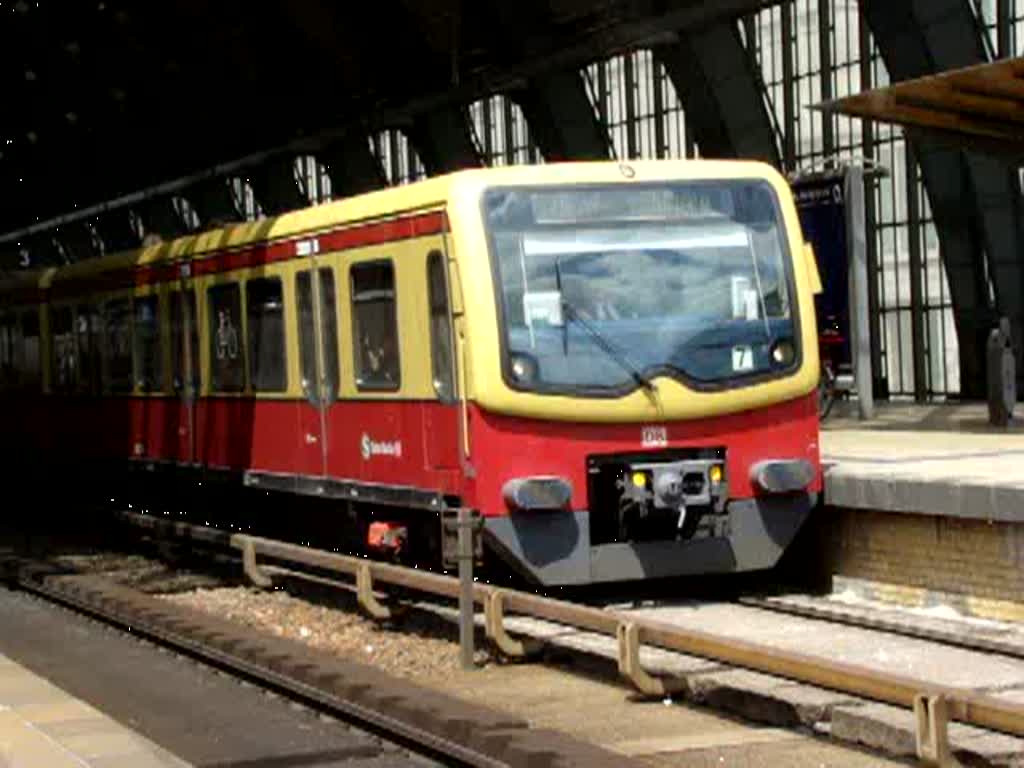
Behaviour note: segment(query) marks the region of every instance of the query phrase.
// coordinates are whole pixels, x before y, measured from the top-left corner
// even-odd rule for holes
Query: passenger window
[[[134,333],[137,388],[144,393],[163,390],[162,371],[162,352],[160,318],[160,304],[158,295],[136,298],[134,305]]]
[[[51,314],[51,373],[52,387],[54,392],[69,393],[74,389],[76,383],[77,367],[76,342],[74,331],[72,310],[68,307],[54,308]]]
[[[11,388],[15,381],[15,339],[13,318],[5,317],[0,322],[0,388],[7,389]]]
[[[171,294],[170,321],[173,367],[173,387],[175,392],[180,394],[183,390],[186,379],[186,362],[191,361],[191,389],[194,393],[198,388],[200,377],[198,321],[195,292],[190,290],[183,294],[180,290]],[[190,327],[190,349],[186,350],[184,328]],[[182,300],[183,295],[188,297],[187,301]],[[185,315],[186,307],[189,311],[189,316]]]
[[[449,307],[445,263],[443,255],[437,251],[429,253],[427,265],[428,287],[430,311],[430,330],[432,357],[433,385],[436,393],[443,402],[450,402],[454,397],[454,386],[451,321]]]
[[[22,354],[19,379],[23,389],[33,391],[40,391],[41,363],[41,354],[39,332],[39,317],[37,311],[29,311],[22,315],[21,331],[22,337]]]
[[[208,299],[210,306],[210,320],[209,327],[211,350],[211,388],[215,391],[242,391],[244,387],[245,366],[244,355],[240,341],[241,331],[241,318],[240,291],[237,283],[212,287],[208,289]]]
[[[133,375],[131,329],[131,312],[129,300],[117,300],[108,303],[105,308],[105,344],[108,358],[107,385],[111,392],[122,393],[131,391]]]
[[[77,385],[80,392],[87,393],[97,393],[100,389],[101,366],[100,357],[100,337],[101,327],[99,314],[94,307],[82,305],[78,307],[76,322],[77,345],[79,366],[79,373]]]
[[[391,262],[377,262],[368,264],[353,265],[350,272],[353,310],[353,329],[356,363],[356,386],[362,390],[397,390],[400,386],[400,371],[393,269]]]
[[[247,333],[249,351],[250,375],[253,391],[281,392],[287,388],[287,374],[282,282],[277,278],[250,279],[246,284]]]
[[[326,399],[333,400],[337,391],[338,359],[336,294],[333,270],[325,267],[318,269],[321,297],[322,337],[324,348]],[[312,301],[311,271],[301,271],[296,276],[296,285],[299,327],[299,341],[303,390],[308,395],[315,391],[316,368],[314,327],[315,317]]]

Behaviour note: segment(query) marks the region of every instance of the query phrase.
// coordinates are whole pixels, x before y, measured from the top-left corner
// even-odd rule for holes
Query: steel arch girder
[[[960,345],[961,391],[968,397],[985,397],[985,337],[995,318],[987,305],[988,288],[985,276],[987,268],[994,285],[996,313],[1008,316],[1014,332],[1019,382],[1024,383],[1021,340],[1024,335],[1024,261],[1021,256],[1020,181],[1013,171],[993,158],[940,146],[938,142],[916,134],[910,134],[930,199],[948,278]],[[894,82],[985,62],[988,58],[968,0],[863,0],[862,10]]]
[[[764,99],[763,87],[754,67],[754,63],[742,41],[735,23],[719,22],[711,26],[697,30],[681,32],[678,43],[656,47],[655,55],[664,66],[684,106],[688,120],[692,125],[702,156],[757,158],[780,168],[781,162],[780,151]]]

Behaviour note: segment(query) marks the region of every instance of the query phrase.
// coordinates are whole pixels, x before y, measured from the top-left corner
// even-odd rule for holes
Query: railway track
[[[619,671],[647,696],[672,695],[668,680],[647,674],[640,662],[640,644],[699,657],[862,698],[912,709],[929,728],[925,733],[918,732],[918,758],[939,765],[950,750],[946,741],[947,723],[955,720],[1006,734],[1024,735],[1024,707],[971,689],[940,687],[930,682],[787,651],[671,625],[626,609],[569,603],[477,583],[473,588],[474,602],[484,607],[486,633],[503,654],[516,657],[530,652],[530,639],[515,640],[506,633],[503,618],[505,610],[517,615],[508,624],[522,632],[519,618],[535,617],[538,621],[617,639]],[[239,553],[251,580],[268,585],[272,576],[316,581],[333,586],[346,586],[336,578],[339,573],[353,577],[362,608],[377,618],[386,618],[392,610],[380,602],[380,584],[385,583],[389,592],[419,593],[416,599],[404,602],[437,610],[430,600],[448,597],[448,617],[455,617],[450,598],[458,596],[458,583],[449,577],[338,555],[283,542],[241,535],[153,516],[122,512],[118,521],[160,542],[176,540],[210,553],[238,571]],[[1017,656],[1011,645],[988,638],[955,637],[942,629],[913,627],[886,620],[847,616],[848,621],[867,628],[986,651]],[[747,598],[736,601],[751,608],[764,608],[840,622],[842,612],[778,598]]]
[[[788,596],[764,596],[760,597],[740,597],[735,601],[741,605],[793,616],[801,616],[923,640],[944,645],[1020,659],[1024,659],[1024,633],[1011,633],[1005,630],[973,630],[954,626],[954,621],[909,618],[894,611],[873,611],[869,613],[838,604],[823,598]]]
[[[476,706],[390,676],[375,668],[345,661],[290,640],[258,633],[233,623],[168,602],[94,574],[70,572],[43,560],[9,557],[0,561],[5,582],[11,587],[121,629],[329,715],[415,755],[443,765],[509,768],[516,766],[633,766],[632,760],[560,734],[536,730],[518,718]],[[368,765],[379,755],[367,755]]]

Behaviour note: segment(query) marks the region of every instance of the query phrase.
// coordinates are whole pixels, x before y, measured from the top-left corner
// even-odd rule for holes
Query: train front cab
[[[464,465],[467,472],[466,500],[483,514],[486,546],[538,584],[562,585],[768,569],[775,565],[808,516],[821,491],[816,394],[818,371],[813,295],[821,287],[786,182],[770,167],[744,161],[568,165],[552,170],[521,170],[504,178],[465,177],[457,186],[450,206],[462,287],[467,286],[464,316],[456,318],[462,370],[466,372]]]

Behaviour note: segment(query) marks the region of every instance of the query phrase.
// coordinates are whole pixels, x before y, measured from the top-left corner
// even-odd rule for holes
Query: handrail
[[[1024,737],[1024,705],[961,688],[936,685],[925,680],[887,672],[696,629],[685,628],[630,614],[585,606],[523,592],[481,584],[473,584],[473,600],[486,608],[496,602],[498,611],[507,610],[619,639],[621,671],[634,670],[636,674],[625,674],[644,692],[656,695],[666,683],[652,678],[636,666],[636,644],[640,642],[662,649],[712,659],[744,668],[911,709],[918,715],[919,755],[930,750],[920,739],[945,738],[945,718]],[[451,598],[459,596],[459,582],[453,577],[243,534],[225,535],[215,529],[167,521],[131,512],[120,512],[117,516],[127,523],[199,541],[229,543],[230,547],[268,557],[355,576],[363,570],[373,581]],[[504,628],[492,626],[503,618],[487,615],[488,635],[495,631],[504,635]],[[499,593],[502,600],[489,599]]]

